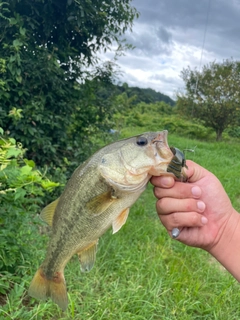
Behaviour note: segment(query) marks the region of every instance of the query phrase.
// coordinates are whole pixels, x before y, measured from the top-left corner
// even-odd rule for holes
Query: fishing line
[[[195,88],[194,93],[194,97],[196,97],[198,85],[199,83],[199,73],[202,66],[203,56],[205,46],[206,38],[209,22],[209,16],[211,4],[211,0],[209,0],[208,3],[206,17],[204,32],[203,36],[203,40],[201,50],[200,60],[199,63],[197,76]],[[193,152],[195,156],[195,150],[197,146],[195,146],[195,147],[191,149],[187,147],[188,148],[184,149],[184,152]],[[191,118],[193,118],[194,106],[194,102],[192,105],[191,116]],[[190,141],[190,138],[188,134],[188,138]]]
[[[204,47],[205,47],[206,36],[208,27],[209,20],[209,16],[211,0],[209,0],[208,3],[206,19],[202,46],[201,50],[201,54],[200,59],[198,70],[196,82],[194,93],[194,96],[196,96],[199,82],[199,74],[202,64]],[[176,239],[179,235],[181,232],[182,231],[178,228],[173,228],[171,232],[171,235],[173,239]],[[195,150],[197,147],[196,145],[193,149],[189,149],[188,147],[184,149],[184,153],[187,152],[193,152],[195,157]],[[192,104],[191,116],[193,119],[194,104]],[[190,138],[188,133],[188,139],[190,142]]]
[[[200,71],[202,64],[204,48],[205,48],[206,37],[209,21],[209,14],[210,10],[211,0],[209,0],[208,3],[207,13],[206,17],[205,28],[204,33],[202,46],[201,50],[201,54],[200,59],[199,66],[198,70]],[[197,77],[196,84],[194,94],[196,95],[197,90],[199,81],[199,74],[198,72]]]

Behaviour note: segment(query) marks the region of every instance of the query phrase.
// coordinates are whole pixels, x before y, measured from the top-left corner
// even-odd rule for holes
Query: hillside
[[[175,101],[168,96],[160,92],[155,91],[154,89],[148,88],[131,87],[126,83],[121,84],[123,85],[116,85],[116,89],[121,93],[127,92],[128,97],[136,96],[136,99],[134,100],[134,104],[141,103],[139,102],[152,103],[162,101],[169,104],[169,105],[173,106],[175,105]]]
[[[162,101],[172,106],[176,105],[175,104],[175,101],[168,96],[160,92],[155,91],[154,89],[148,88],[131,87],[126,83],[122,83],[124,84],[110,84],[112,85],[105,87],[107,86],[101,87],[100,91],[99,89],[95,93],[98,97],[106,99],[113,95],[119,95],[125,93],[127,94],[128,98],[130,98],[134,96],[136,98],[130,102],[134,105],[135,105],[141,102],[147,103],[147,104],[151,103],[160,102]]]

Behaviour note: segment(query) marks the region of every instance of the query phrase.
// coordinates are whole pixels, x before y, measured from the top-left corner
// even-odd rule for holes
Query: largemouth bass
[[[62,195],[41,212],[41,218],[53,228],[45,259],[36,273],[30,285],[29,295],[39,299],[45,299],[49,297],[63,310],[67,309],[68,301],[64,275],[64,269],[67,263],[74,254],[78,255],[82,272],[89,271],[94,265],[98,240],[111,226],[114,233],[118,232],[127,220],[129,209],[145,189],[149,180],[153,175],[158,176],[163,174],[174,175],[178,178],[185,177],[182,168],[184,164],[180,156],[176,157],[174,152],[168,146],[167,137],[167,131],[151,132],[115,142],[104,147],[98,151],[84,163],[76,169],[68,182]]]

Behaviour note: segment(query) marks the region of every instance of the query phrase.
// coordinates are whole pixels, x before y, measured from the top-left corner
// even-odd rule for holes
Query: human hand
[[[210,252],[215,250],[215,248],[226,232],[233,232],[239,220],[239,215],[233,208],[229,198],[219,180],[209,171],[197,164],[191,161],[187,161],[188,170],[186,172],[188,179],[188,183],[179,182],[168,176],[152,177],[151,182],[155,187],[153,192],[158,199],[156,206],[157,212],[161,221],[171,235],[172,228],[178,228],[181,232],[176,239],[188,245],[202,248]]]

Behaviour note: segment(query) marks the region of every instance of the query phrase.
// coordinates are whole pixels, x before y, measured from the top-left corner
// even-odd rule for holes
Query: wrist
[[[240,215],[237,211],[233,209],[233,211],[230,215],[230,217],[223,228],[220,231],[220,235],[215,245],[210,248],[212,249],[207,250],[210,254],[218,260],[240,283]]]

